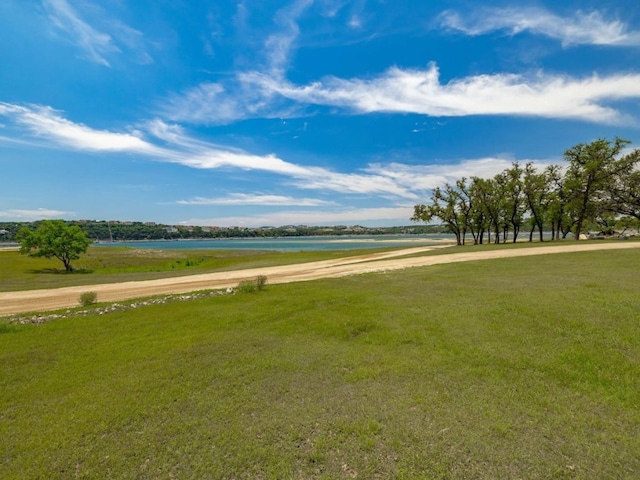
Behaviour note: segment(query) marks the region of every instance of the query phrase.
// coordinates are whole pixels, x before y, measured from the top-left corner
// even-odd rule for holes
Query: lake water
[[[270,250],[275,251],[302,251],[341,250],[371,248],[423,246],[428,245],[440,244],[444,239],[455,241],[455,236],[443,234],[435,234],[433,235],[390,235],[354,236],[300,237],[224,239],[189,240],[148,241],[139,241],[104,243],[96,243],[100,246],[109,246],[128,247],[144,249],[214,249]]]

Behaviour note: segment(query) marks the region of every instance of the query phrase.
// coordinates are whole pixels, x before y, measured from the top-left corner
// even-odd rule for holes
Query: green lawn
[[[68,318],[41,325],[0,325],[0,478],[228,479],[281,478],[518,479],[640,479],[640,286],[638,278],[640,251],[634,250],[566,254],[464,263],[269,287],[260,293],[217,297],[188,303],[173,303],[100,316]]]

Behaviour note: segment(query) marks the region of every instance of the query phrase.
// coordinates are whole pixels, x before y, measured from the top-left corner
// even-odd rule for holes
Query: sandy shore
[[[640,248],[640,242],[620,242],[618,243],[580,243],[479,252],[466,252],[452,249],[452,253],[434,256],[405,257],[448,246],[428,246],[408,248],[388,252],[362,255],[338,259],[290,265],[222,272],[143,281],[69,287],[53,289],[0,293],[0,315],[7,315],[67,308],[78,306],[80,293],[91,291],[97,292],[99,302],[114,302],[156,295],[185,293],[199,290],[220,289],[237,286],[239,282],[262,275],[267,276],[269,284],[275,284],[338,277],[359,274],[466,261],[585,251]]]

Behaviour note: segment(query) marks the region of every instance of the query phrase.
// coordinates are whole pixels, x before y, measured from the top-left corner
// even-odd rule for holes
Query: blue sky
[[[0,221],[27,221],[48,218],[151,221],[170,224],[234,226],[305,225],[408,225],[415,204],[427,201],[433,188],[466,175],[492,176],[514,162],[561,163],[563,151],[578,143],[618,136],[640,143],[640,6],[636,0],[459,1],[410,0],[1,0],[0,11]]]

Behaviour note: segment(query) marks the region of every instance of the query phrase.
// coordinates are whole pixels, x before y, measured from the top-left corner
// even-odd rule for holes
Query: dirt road
[[[237,286],[242,280],[253,279],[260,275],[267,276],[269,284],[275,284],[345,276],[365,273],[387,271],[413,267],[477,260],[584,251],[636,248],[640,248],[640,242],[568,244],[479,252],[462,252],[457,250],[447,255],[406,257],[444,246],[415,247],[388,252],[291,265],[222,272],[134,282],[68,287],[53,289],[0,293],[0,316],[22,313],[52,310],[78,306],[80,294],[87,291],[96,291],[99,302],[114,302],[155,295],[186,293],[199,290],[220,289]]]

